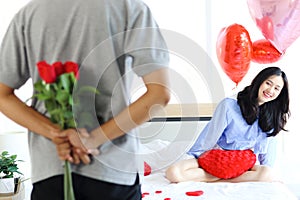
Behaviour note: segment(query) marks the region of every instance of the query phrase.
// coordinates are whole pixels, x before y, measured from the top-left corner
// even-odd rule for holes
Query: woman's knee
[[[181,181],[182,173],[180,167],[177,166],[177,165],[173,165],[169,167],[166,171],[166,178],[171,182],[176,183]]]

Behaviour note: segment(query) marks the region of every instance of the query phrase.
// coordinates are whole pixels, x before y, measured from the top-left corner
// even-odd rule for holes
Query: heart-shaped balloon
[[[281,57],[283,55],[272,45],[270,41],[265,39],[260,39],[262,40],[258,40],[252,43],[253,52],[252,55],[252,61],[255,62],[262,64],[265,64],[277,62]]]
[[[241,81],[248,71],[250,66],[251,59],[252,53],[252,43],[248,31],[241,25],[237,24],[233,24],[221,30],[217,39],[217,43],[216,48],[218,60],[223,70],[230,79],[237,84]]]
[[[229,150],[213,149],[203,153],[198,159],[199,166],[212,175],[224,179],[228,179],[236,177],[241,175],[245,172],[253,167],[256,161],[256,156],[252,150]]]
[[[300,0],[248,0],[248,6],[250,14],[257,26],[260,30],[266,39],[269,40],[280,53],[284,53],[289,46],[300,36]]]

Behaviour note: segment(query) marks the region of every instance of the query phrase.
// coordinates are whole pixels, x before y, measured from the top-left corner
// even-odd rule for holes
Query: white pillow
[[[163,171],[172,164],[182,159],[184,159],[188,158],[186,153],[189,149],[193,142],[189,141],[176,141],[172,142],[160,140],[159,138],[148,143],[141,144],[142,148],[141,149],[142,159],[149,164],[152,169],[152,173],[160,171]]]

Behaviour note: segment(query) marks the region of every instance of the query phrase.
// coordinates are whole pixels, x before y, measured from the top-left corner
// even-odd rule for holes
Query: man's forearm
[[[91,133],[92,135],[98,142],[97,146],[100,145],[109,140],[111,140],[123,135],[129,131],[147,121],[157,112],[165,107],[168,103],[170,99],[170,95],[168,79],[168,71],[164,69],[153,72],[143,78],[144,82],[146,86],[147,90],[144,95],[143,95],[117,115],[113,118],[96,129]]]
[[[54,135],[59,132],[59,127],[51,122],[49,119],[27,105],[23,102],[13,93],[13,89],[10,88],[5,85],[0,83],[0,110],[2,113],[13,121],[22,126],[36,133],[44,136],[50,139],[52,139]]]

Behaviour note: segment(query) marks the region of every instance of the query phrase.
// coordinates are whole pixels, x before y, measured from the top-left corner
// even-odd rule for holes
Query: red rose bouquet
[[[63,64],[60,62],[56,62],[51,65],[45,62],[46,61],[42,61],[37,63],[38,72],[42,80],[38,81],[34,84],[35,93],[33,97],[35,97],[39,100],[44,100],[45,107],[50,116],[51,121],[55,123],[59,124],[62,129],[71,128],[75,128],[75,123],[72,112],[73,100],[72,96],[74,85],[78,76],[78,66],[76,63],[69,61]]]
[[[41,61],[37,63],[38,72],[42,80],[37,81],[34,85],[35,93],[33,96],[39,100],[43,101],[47,112],[49,115],[51,121],[59,125],[61,129],[75,128],[77,124],[75,122],[74,115],[72,109],[74,105],[73,96],[73,90],[77,80],[79,76],[78,71],[78,64],[74,62],[68,61],[63,64],[62,62],[56,62],[51,65],[44,61]],[[72,184],[71,167],[69,162],[65,160],[64,173],[64,200],[74,200],[75,198]],[[86,86],[83,90],[93,91],[93,93],[97,93],[97,89]],[[90,123],[87,120],[86,123]]]

